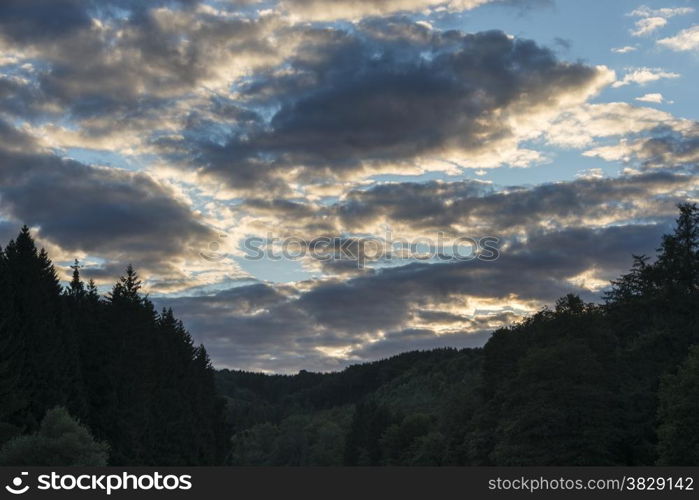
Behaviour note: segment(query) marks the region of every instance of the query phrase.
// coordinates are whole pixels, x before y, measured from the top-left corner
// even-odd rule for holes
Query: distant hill
[[[362,407],[371,412],[385,412],[386,425],[399,422],[403,415],[418,415],[431,425],[454,403],[453,396],[470,393],[479,380],[482,351],[478,349],[440,349],[432,351],[404,353],[386,360],[352,366],[341,372],[324,374],[304,372],[292,376],[259,374],[225,370],[217,372],[217,386],[227,400],[229,422],[234,429],[232,464],[275,465],[344,464],[345,439],[352,426],[357,424],[355,414],[357,408]],[[331,457],[327,450],[335,450]]]

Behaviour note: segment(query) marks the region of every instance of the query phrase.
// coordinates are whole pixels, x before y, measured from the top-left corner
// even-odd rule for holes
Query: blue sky
[[[481,345],[493,329],[516,321],[569,292],[598,301],[608,282],[628,267],[632,253],[652,253],[675,216],[677,203],[697,201],[699,40],[699,6],[695,1],[451,0],[287,0],[256,2],[186,0],[143,3],[126,0],[55,0],[49,9],[41,0],[5,0],[0,7],[0,235],[5,243],[26,222],[67,278],[73,258],[81,259],[83,274],[106,292],[128,263],[134,263],[157,306],[173,306],[197,340],[206,344],[217,366],[283,372],[301,369],[329,370],[414,348]],[[396,253],[388,244],[395,237],[434,251],[436,240],[497,237],[501,249],[497,260],[446,261]],[[252,238],[263,238],[275,252],[293,240],[304,256],[250,260],[242,247]],[[347,258],[326,260],[308,251],[323,238],[359,251],[366,266]],[[371,239],[393,250],[391,257],[360,253]]]

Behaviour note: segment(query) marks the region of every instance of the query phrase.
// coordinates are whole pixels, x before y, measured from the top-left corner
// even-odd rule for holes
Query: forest
[[[44,250],[38,251],[27,226],[0,253],[0,465],[209,465],[223,463],[227,453],[228,432],[224,419],[224,400],[216,393],[214,372],[204,346],[195,346],[190,336],[170,310],[156,312],[151,301],[140,293],[141,281],[131,266],[106,297],[100,297],[94,284],[81,281],[78,264],[67,287],[61,285],[53,264]]]
[[[198,347],[170,309],[158,312],[140,290],[141,282],[131,266],[108,294],[101,298],[92,282],[84,284],[76,264],[72,281],[63,287],[45,250],[38,251],[27,227],[0,252],[0,465],[342,465],[699,465],[699,209],[694,204],[683,204],[673,232],[662,239],[656,257],[632,256],[630,271],[612,282],[600,303],[587,303],[570,294],[521,322],[494,332],[483,348],[417,351],[331,373],[300,372],[295,375],[271,375],[231,370],[214,371],[203,345]]]

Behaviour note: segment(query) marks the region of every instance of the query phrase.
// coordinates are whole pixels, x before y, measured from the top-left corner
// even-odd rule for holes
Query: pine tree
[[[190,335],[169,309],[157,315],[151,301],[141,294],[142,282],[131,265],[114,286],[106,301],[102,300],[93,280],[86,286],[81,277],[79,261],[75,260],[71,281],[63,290],[47,252],[38,250],[26,225],[16,239],[8,244],[5,252],[0,251],[0,421],[0,441],[5,441],[18,433],[36,432],[40,420],[49,408],[60,404],[87,424],[98,440],[109,442],[112,451],[110,461],[116,465],[190,465],[223,463],[229,442],[229,432],[224,420],[223,402],[216,392],[211,364],[204,348],[195,348]],[[13,447],[18,450],[17,443],[34,443],[33,439],[17,441]]]
[[[676,227],[673,234],[664,236],[657,265],[662,274],[665,286],[670,293],[693,294],[699,291],[699,210],[696,204],[679,204],[680,215],[676,223]]]
[[[81,301],[85,297],[87,293],[85,286],[80,276],[80,265],[78,259],[75,259],[74,264],[71,268],[73,269],[72,278],[70,282],[66,291],[67,295],[77,301]]]
[[[21,340],[9,325],[12,312],[10,298],[8,294],[8,271],[4,252],[0,246],[0,446],[8,440],[22,431],[21,423],[23,419],[22,415],[27,405],[26,394],[20,389],[18,373],[20,369],[22,360],[22,349]]]
[[[141,302],[142,300],[139,292],[142,286],[142,283],[138,275],[131,264],[129,264],[126,269],[126,274],[120,277],[119,281],[114,286],[109,296],[110,301],[114,302],[122,300],[136,304]]]
[[[6,328],[10,329],[19,338],[17,356],[22,361],[18,367],[19,387],[27,396],[29,403],[25,424],[30,429],[35,428],[47,409],[56,405],[72,406],[71,397],[80,392],[74,336],[66,327],[60,296],[61,289],[56,272],[45,250],[38,251],[28,227],[24,226],[16,239],[8,244],[6,250],[6,276],[8,291],[8,312]]]

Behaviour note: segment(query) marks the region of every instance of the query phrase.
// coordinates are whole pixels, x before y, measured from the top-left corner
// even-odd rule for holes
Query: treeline
[[[106,297],[100,297],[94,284],[82,282],[76,261],[72,282],[64,289],[46,252],[38,251],[28,229],[24,227],[16,239],[0,250],[0,460],[5,465],[16,463],[39,465],[43,464],[100,463],[103,456],[111,465],[206,465],[223,463],[227,452],[229,432],[224,421],[224,402],[216,393],[213,369],[203,346],[194,346],[191,337],[169,309],[157,313],[152,303],[140,293],[141,282],[131,266]],[[53,451],[50,457],[37,452],[42,446]],[[55,455],[57,445],[66,449],[65,455]],[[22,457],[23,450],[34,450],[31,458]],[[61,438],[61,429],[72,434],[74,438]],[[77,458],[68,455],[72,443]]]
[[[131,267],[106,297],[100,297],[93,283],[82,282],[77,264],[69,287],[62,287],[46,251],[38,251],[26,227],[0,253],[0,465],[206,465],[211,464],[254,465],[699,465],[699,211],[695,205],[682,205],[674,232],[664,237],[655,259],[637,256],[630,271],[613,282],[602,304],[588,304],[572,294],[516,325],[496,331],[482,349],[444,349],[410,353],[328,374],[267,375],[225,370],[214,372],[203,347],[195,347],[189,334],[168,309],[159,313],[140,292],[141,282]]]
[[[239,465],[699,465],[699,212],[695,205],[682,205],[674,232],[664,237],[656,259],[636,256],[631,271],[613,282],[603,304],[587,304],[572,294],[516,325],[496,331],[483,349],[448,349],[409,353],[374,363],[354,366],[341,373],[317,374],[302,372],[294,376],[271,376],[224,370],[217,374],[218,387],[227,397],[228,420],[234,431],[228,464]]]

